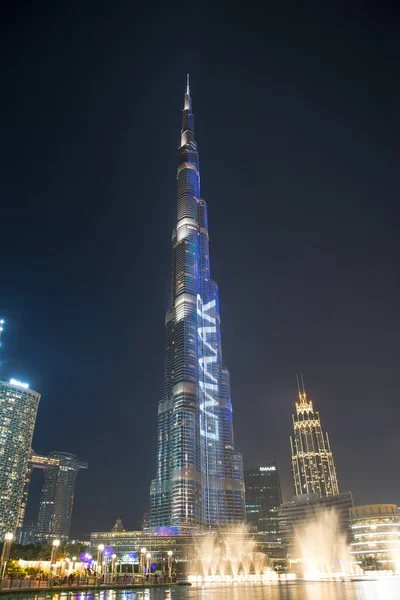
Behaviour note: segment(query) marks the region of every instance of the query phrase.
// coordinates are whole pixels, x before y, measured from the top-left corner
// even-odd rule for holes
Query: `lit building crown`
[[[292,470],[296,495],[309,494],[316,494],[322,497],[339,494],[339,489],[334,461],[330,446],[328,434],[323,432],[318,411],[314,411],[313,404],[307,397],[304,387],[303,377],[301,375],[301,390],[299,378],[297,378],[298,385],[299,401],[295,403],[296,412],[293,416],[293,433],[290,439],[292,455]]]

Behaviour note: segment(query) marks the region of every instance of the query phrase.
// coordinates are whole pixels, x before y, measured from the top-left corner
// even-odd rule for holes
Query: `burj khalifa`
[[[176,527],[179,531],[198,530],[244,522],[245,516],[245,500],[242,458],[234,449],[229,371],[222,364],[218,286],[210,277],[210,265],[207,205],[200,195],[200,177],[198,148],[194,136],[194,121],[188,76],[184,105],[177,175],[178,186],[177,222],[172,234],[172,284],[171,307],[165,318],[165,380],[164,395],[158,405],[158,433],[157,474],[151,485],[150,527]]]

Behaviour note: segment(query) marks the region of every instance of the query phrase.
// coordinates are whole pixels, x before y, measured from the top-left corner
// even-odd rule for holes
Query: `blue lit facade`
[[[210,277],[209,243],[207,209],[206,203],[200,196],[199,156],[194,136],[194,122],[190,92],[188,84],[185,98],[177,174],[178,190],[177,224],[172,236],[173,253],[171,310],[166,314],[165,363],[165,383],[164,396],[158,406],[158,441],[157,476],[151,486],[151,506],[150,527],[166,526],[190,529],[231,524],[244,521],[245,517],[242,456],[234,451],[229,372],[222,365],[218,287]]]

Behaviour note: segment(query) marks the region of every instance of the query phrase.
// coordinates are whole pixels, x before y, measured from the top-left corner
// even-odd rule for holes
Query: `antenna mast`
[[[303,393],[305,397],[305,389],[304,384],[303,375],[301,372],[301,377],[303,392]]]
[[[296,378],[297,382],[298,392],[299,396],[301,396],[301,392],[300,387],[299,378],[298,374],[296,374]]]

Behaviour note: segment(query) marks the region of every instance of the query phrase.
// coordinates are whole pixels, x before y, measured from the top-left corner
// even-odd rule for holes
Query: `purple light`
[[[91,559],[91,556],[89,552],[83,552],[80,556],[80,562],[87,563],[89,563]]]
[[[104,549],[103,553],[103,557],[106,558],[111,558],[111,557],[114,553],[114,548],[110,546],[106,546]]]

